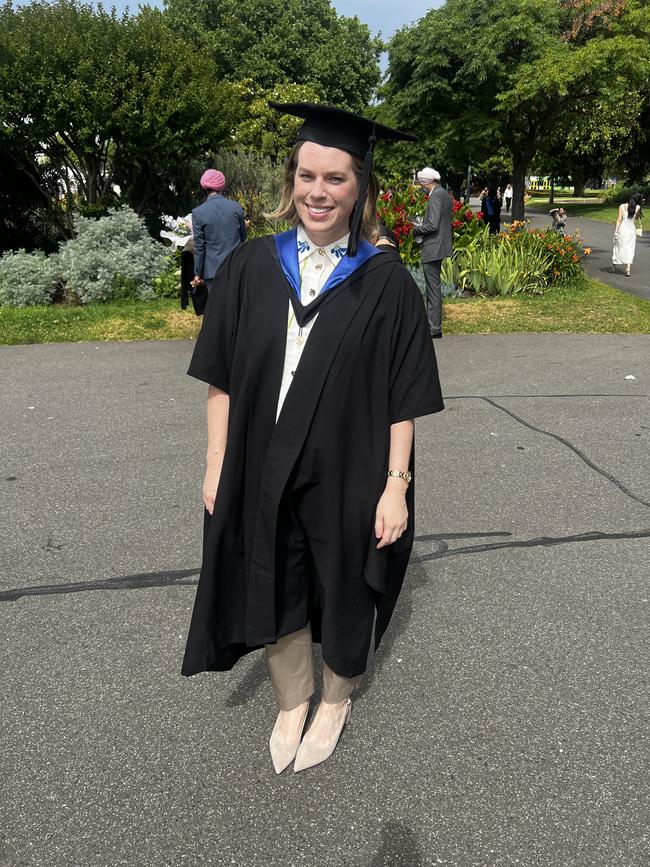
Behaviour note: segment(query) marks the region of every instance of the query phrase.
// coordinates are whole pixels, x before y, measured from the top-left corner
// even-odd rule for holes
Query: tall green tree
[[[567,119],[581,112],[595,111],[599,101],[613,102],[640,86],[650,72],[650,21],[645,0],[447,0],[444,6],[432,11],[414,26],[398,32],[389,45],[389,67],[382,111],[396,122],[418,129],[425,140],[436,142],[452,163],[483,159],[502,144],[507,145],[512,160],[513,218],[524,217],[524,179],[543,142],[552,140]]]
[[[250,81],[255,85],[256,93],[291,84],[309,88],[319,99],[353,110],[362,110],[367,107],[380,81],[379,56],[383,45],[358,18],[339,16],[328,0],[165,0],[166,15],[176,31],[212,53],[219,77],[229,81]]]
[[[15,172],[38,191],[63,235],[70,234],[72,208],[100,211],[114,200],[114,184],[122,186],[123,197],[142,214],[154,206],[162,191],[168,191],[185,162],[218,146],[228,136],[239,109],[233,86],[217,82],[212,58],[175,35],[160,11],[145,9],[136,17],[122,16],[70,0],[48,3],[39,1],[14,10],[9,2],[0,11],[0,145],[10,156]]]
[[[625,93],[610,94],[608,99],[598,100],[595,105],[586,107],[567,118],[555,131],[553,136],[542,143],[535,161],[539,168],[539,173],[570,179],[574,189],[574,196],[581,197],[589,180],[599,181],[606,175],[628,174],[626,166],[630,151],[630,139],[637,141],[641,130],[644,97],[641,93],[627,89]]]

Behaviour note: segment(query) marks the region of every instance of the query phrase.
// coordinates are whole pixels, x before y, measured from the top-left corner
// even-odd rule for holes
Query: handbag
[[[208,298],[208,289],[205,283],[202,282],[195,287],[195,286],[190,285],[190,295],[195,314],[199,316],[203,315],[204,313]]]

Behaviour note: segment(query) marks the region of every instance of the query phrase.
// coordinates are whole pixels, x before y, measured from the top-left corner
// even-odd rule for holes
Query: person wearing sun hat
[[[373,632],[375,651],[388,625],[401,588],[413,541],[413,419],[443,409],[436,363],[420,292],[403,265],[368,242],[376,233],[376,184],[371,170],[376,140],[412,137],[336,107],[306,103],[270,104],[273,108],[304,120],[287,161],[280,203],[271,216],[292,226],[287,232],[255,239],[231,252],[216,276],[188,373],[208,383],[208,449],[203,491],[205,510],[203,560],[182,670],[184,676],[212,670],[230,670],[243,655],[263,648],[280,710],[268,744],[277,774],[294,762],[296,772],[324,762],[333,752],[351,711],[350,695],[365,671]],[[322,645],[323,685],[320,703],[307,733],[302,737],[315,687],[312,644]]]
[[[238,203],[224,197],[223,192],[226,186],[226,178],[222,172],[214,169],[208,169],[201,176],[200,185],[207,195],[206,201],[192,211],[192,230],[194,238],[194,271],[193,286],[204,282],[210,291],[215,273],[232,249],[246,240],[247,232],[245,217],[242,207]]]
[[[426,286],[428,319],[431,338],[442,338],[442,299],[440,274],[443,260],[453,254],[452,220],[452,204],[450,196],[440,185],[441,176],[438,171],[430,167],[425,167],[416,174],[416,181],[428,195],[427,205],[424,220],[420,223],[415,225],[413,230],[414,238],[421,243],[423,268]]]

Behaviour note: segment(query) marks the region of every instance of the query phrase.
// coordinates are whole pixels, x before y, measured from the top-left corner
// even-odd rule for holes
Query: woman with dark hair
[[[376,231],[369,237],[370,242],[374,244],[381,252],[391,256],[397,261],[401,261],[398,244],[394,232],[386,226],[384,222],[378,219]]]
[[[616,274],[616,265],[625,265],[625,276],[629,277],[631,266],[634,260],[637,232],[640,234],[641,230],[640,220],[642,215],[643,196],[638,193],[631,197],[627,204],[622,203],[619,207],[613,239],[613,252],[612,257],[613,265],[612,272]]]
[[[483,203],[482,210],[485,216],[485,220],[488,224],[490,234],[498,234],[500,230],[500,224],[501,202],[496,188],[490,187]]]
[[[436,362],[420,292],[405,268],[366,240],[376,232],[376,186],[371,171],[375,140],[412,137],[330,106],[271,104],[273,108],[305,119],[285,167],[284,189],[274,217],[293,224],[288,232],[256,239],[234,249],[217,273],[188,373],[208,383],[208,451],[203,493],[205,508],[203,560],[182,674],[229,670],[248,652],[264,649],[280,711],[269,744],[274,768],[279,774],[295,760],[294,772],[324,762],[333,752],[351,711],[350,696],[365,670],[373,631],[375,650],[389,622],[400,591],[413,542],[413,419],[443,409]],[[313,642],[322,646],[323,682],[321,701],[307,733],[302,737],[314,689]]]

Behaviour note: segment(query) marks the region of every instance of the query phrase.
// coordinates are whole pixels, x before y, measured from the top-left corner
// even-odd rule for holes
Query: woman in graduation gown
[[[271,106],[305,119],[286,165],[283,197],[275,217],[290,221],[294,228],[279,235],[255,239],[233,250],[217,273],[188,373],[208,383],[208,451],[203,493],[206,508],[202,566],[182,674],[231,669],[245,653],[264,648],[280,712],[269,742],[275,771],[281,773],[295,758],[294,772],[318,764],[332,754],[351,710],[350,696],[366,668],[373,627],[377,649],[400,592],[413,541],[414,520],[412,439],[415,418],[443,409],[435,357],[421,295],[404,266],[366,241],[375,229],[376,186],[371,173],[373,147],[377,138],[404,139],[412,137],[333,107],[301,103]],[[323,698],[307,732],[302,736],[314,688],[312,642],[323,646]]]

